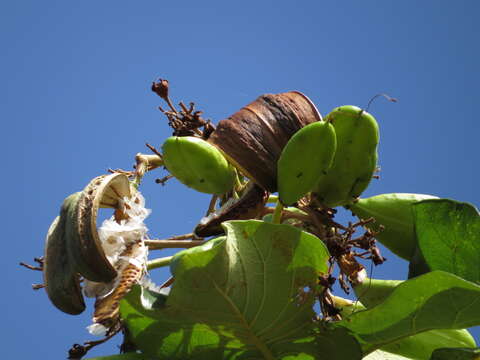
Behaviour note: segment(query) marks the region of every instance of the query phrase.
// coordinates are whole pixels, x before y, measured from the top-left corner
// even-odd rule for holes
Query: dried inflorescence
[[[151,89],[154,92],[166,102],[170,110],[165,110],[161,107],[158,108],[168,117],[168,125],[174,129],[173,135],[178,136],[190,136],[197,135],[206,140],[215,129],[210,120],[206,120],[202,118],[203,112],[195,110],[195,106],[193,102],[190,102],[188,109],[183,102],[178,103],[181,109],[179,112],[177,110],[170,99],[169,94],[169,82],[165,79],[160,79],[156,82],[153,82]],[[203,131],[199,129],[203,127]]]

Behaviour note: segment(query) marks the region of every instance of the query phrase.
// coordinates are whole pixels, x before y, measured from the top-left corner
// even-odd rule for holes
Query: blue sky
[[[45,234],[66,195],[84,188],[90,179],[105,172],[107,168],[131,168],[136,152],[148,152],[143,143],[148,142],[158,147],[170,133],[165,120],[156,108],[161,102],[149,89],[151,81],[159,77],[170,79],[172,98],[176,101],[194,101],[214,123],[232,114],[261,94],[298,90],[309,96],[324,115],[338,105],[351,104],[363,107],[373,95],[384,91],[400,100],[395,104],[379,99],[369,108],[380,124],[381,140],[379,151],[381,179],[372,183],[365,195],[393,192],[425,193],[479,204],[477,152],[478,130],[477,114],[480,45],[479,2],[430,0],[420,1],[244,1],[240,2],[214,1],[84,1],[80,2],[20,0],[0,3],[1,85],[2,152],[5,156],[2,184],[5,202],[1,212],[4,222],[4,288],[0,302],[4,311],[0,334],[3,357],[21,359],[62,359],[71,344],[91,339],[85,328],[89,323],[89,310],[77,318],[63,314],[51,307],[43,291],[33,293],[29,284],[42,281],[40,275],[20,268],[17,264],[42,254]],[[191,231],[208,205],[208,195],[196,193],[173,180],[163,188],[153,180],[166,174],[159,171],[146,177],[142,191],[153,214],[147,219],[151,237],[162,238]],[[386,253],[389,260],[375,271],[374,276],[401,280],[407,275],[407,264]],[[92,355],[115,353],[118,340],[92,351]],[[159,273],[158,282],[166,275]]]

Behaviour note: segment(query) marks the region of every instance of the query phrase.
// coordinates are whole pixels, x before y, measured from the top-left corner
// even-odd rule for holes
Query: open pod
[[[97,230],[97,216],[99,208],[112,208],[116,209],[116,216],[120,216],[124,204],[122,199],[131,197],[131,192],[129,180],[125,175],[116,173],[117,174],[105,175],[94,178],[85,188],[81,194],[75,207],[69,209],[66,228],[68,243],[68,251],[70,260],[75,266],[78,272],[86,279],[97,282],[108,282],[116,278],[117,272],[105,256]]]
[[[268,191],[273,192],[277,191],[277,163],[283,148],[293,134],[306,125],[313,122],[322,120],[321,116],[312,101],[302,93],[295,91],[284,93],[262,95],[252,102],[228,118],[220,121],[216,129],[208,140],[223,152],[228,159],[248,177]]]
[[[232,199],[226,203],[219,209],[213,213],[203,218],[199,224],[195,227],[194,231],[195,235],[202,237],[208,237],[223,234],[225,231],[222,225],[225,221],[234,220],[246,220],[255,218],[263,213],[262,212],[268,199],[268,193],[259,186],[252,182],[250,182],[239,199]]]

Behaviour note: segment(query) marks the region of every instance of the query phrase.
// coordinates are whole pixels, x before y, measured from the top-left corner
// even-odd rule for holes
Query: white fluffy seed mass
[[[123,270],[130,264],[138,268],[143,269],[146,273],[146,266],[148,250],[144,243],[148,229],[144,223],[145,218],[150,214],[151,210],[145,208],[145,201],[140,192],[136,192],[132,198],[123,198],[120,205],[124,212],[129,218],[117,222],[113,216],[103,222],[98,231],[103,250],[108,260],[117,271],[117,277],[109,283],[99,283],[91,281],[85,279],[83,291],[87,297],[94,297],[98,299],[104,298],[113,292],[119,284]],[[108,329],[103,325],[94,323],[87,328],[92,335],[104,335]]]

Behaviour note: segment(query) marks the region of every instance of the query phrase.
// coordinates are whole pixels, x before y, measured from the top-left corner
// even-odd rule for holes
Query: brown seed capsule
[[[196,227],[194,231],[197,236],[204,237],[218,235],[224,233],[224,231],[221,225],[224,221],[233,220],[243,220],[252,219],[258,216],[263,209],[268,198],[268,193],[260,187],[252,182],[239,199],[227,203],[218,211],[204,218]]]
[[[287,93],[273,94],[264,94],[228,118],[220,121],[216,129],[208,140],[223,152],[228,159],[248,177],[268,191],[273,192],[277,191],[277,162],[283,148],[293,134],[306,125],[313,122],[322,120],[321,115],[308,97],[298,91],[292,91]]]

